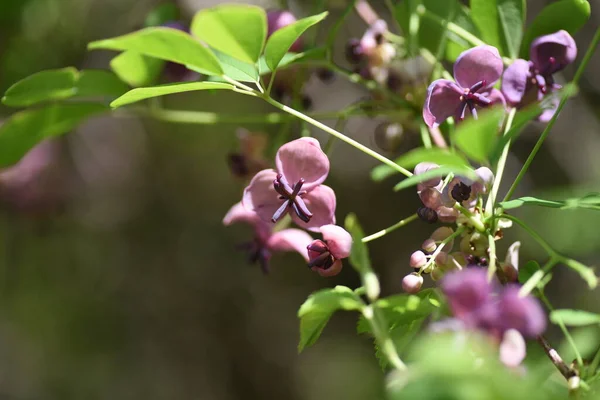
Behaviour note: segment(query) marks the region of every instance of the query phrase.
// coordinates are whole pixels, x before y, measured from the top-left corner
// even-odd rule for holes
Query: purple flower
[[[339,274],[343,265],[341,259],[346,258],[350,255],[353,240],[350,234],[345,230],[339,226],[330,224],[321,227],[321,232],[323,236],[323,240],[315,240],[307,246],[309,261],[309,267],[314,271],[325,277],[333,276]]]
[[[252,211],[256,212],[263,221],[275,223],[289,212],[296,224],[308,230],[317,231],[324,225],[335,224],[336,197],[332,189],[322,184],[329,172],[329,160],[321,149],[318,141],[313,138],[301,138],[285,144],[278,151],[276,157],[276,171],[272,169],[266,169],[259,172],[245,189],[242,202],[245,207]]]
[[[548,93],[561,87],[554,82],[553,74],[560,71],[575,60],[577,53],[577,47],[575,41],[568,32],[561,30],[555,33],[539,37],[532,42],[530,49],[531,62],[521,59],[516,60],[504,71],[502,86],[502,92],[509,104],[522,107],[541,100]],[[553,116],[555,108],[544,111],[538,119],[542,122],[546,122]]]
[[[249,260],[252,264],[258,262],[265,273],[269,272],[269,262],[273,252],[295,251],[301,254],[307,262],[309,261],[306,251],[307,245],[312,241],[312,237],[307,233],[299,229],[285,229],[277,232],[273,232],[271,224],[266,223],[260,219],[256,213],[248,210],[240,203],[234,204],[223,219],[223,224],[228,226],[234,223],[241,222],[247,223],[253,227],[255,231],[255,235],[252,241],[243,244],[239,247],[249,252]]]
[[[519,296],[519,287],[515,285],[500,287],[496,281],[488,282],[486,269],[470,267],[459,271],[449,273],[444,276],[441,286],[454,317],[462,321],[466,328],[482,330],[494,336],[499,338],[507,331],[512,329],[517,331],[525,337],[534,337],[541,334],[546,329],[546,317],[538,301],[531,296]]]
[[[465,119],[467,108],[476,119],[477,113],[477,108],[487,107],[493,104],[506,104],[501,92],[491,87],[502,77],[503,63],[498,51],[494,46],[482,45],[465,51],[459,56],[454,65],[454,77],[456,82],[444,79],[439,79],[430,84],[427,91],[427,96],[423,110],[423,119],[429,127],[436,127],[449,117],[453,116],[457,122]]]
[[[267,12],[268,31],[266,36],[270,37],[275,31],[292,24],[297,21],[296,17],[290,12],[285,10],[271,10]],[[301,38],[298,38],[292,45],[289,50],[292,52],[301,52],[303,48],[303,44]]]

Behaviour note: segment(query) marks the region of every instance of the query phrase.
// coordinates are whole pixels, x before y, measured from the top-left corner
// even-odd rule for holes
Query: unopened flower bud
[[[417,211],[417,213],[420,219],[426,222],[431,224],[437,222],[438,220],[438,216],[435,210],[432,209],[427,207],[420,207]]]
[[[423,278],[416,273],[412,273],[405,276],[402,281],[402,287],[405,292],[409,293],[414,294],[419,292],[422,286],[423,282]]]
[[[446,252],[442,251],[436,256],[435,261],[435,262],[437,266],[441,266],[443,267],[448,261],[448,255]]]
[[[423,266],[427,263],[427,258],[425,254],[421,251],[416,251],[411,254],[410,261],[410,266],[413,268],[419,268]]]
[[[437,247],[437,246],[434,240],[430,238],[426,240],[425,240],[422,245],[421,247],[425,252],[429,253],[433,253]]]
[[[491,187],[493,183],[494,179],[494,174],[489,168],[485,167],[481,167],[477,169],[476,168],[475,172],[478,177],[478,181],[474,184],[481,186],[478,190],[481,194],[486,194]]]
[[[420,192],[419,196],[425,207],[435,210],[442,205],[440,192],[434,188],[426,188]]]
[[[360,40],[356,39],[357,38],[353,38],[348,41],[346,48],[345,53],[347,61],[352,64],[357,64],[361,62],[365,55],[361,45]]]

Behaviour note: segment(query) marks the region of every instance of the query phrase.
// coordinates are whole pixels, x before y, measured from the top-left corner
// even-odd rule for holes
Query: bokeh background
[[[270,275],[263,275],[257,266],[250,266],[235,245],[248,239],[251,232],[246,226],[223,227],[221,221],[228,208],[239,200],[244,184],[230,173],[226,156],[237,149],[236,124],[200,125],[171,124],[123,114],[92,119],[75,131],[43,146],[18,176],[27,183],[15,192],[5,174],[0,181],[0,397],[8,399],[367,399],[383,397],[384,374],[377,365],[370,338],[355,336],[355,315],[335,314],[318,344],[297,355],[298,325],[295,313],[309,293],[320,288],[341,284],[357,287],[360,280],[348,265],[336,278],[324,279],[309,271],[297,254],[275,255]],[[114,52],[86,52],[86,43],[138,29],[158,0],[0,0],[0,91],[35,71],[72,65],[78,68],[106,68]],[[600,189],[600,51],[587,67],[578,96],[570,101],[518,192],[559,199]],[[413,191],[392,193],[393,179],[377,185],[368,179],[373,160],[343,143],[335,143],[331,155],[332,169],[328,182],[338,193],[338,220],[355,211],[367,232],[379,230],[414,212],[420,202]],[[591,211],[565,211],[527,208],[517,211],[559,250],[592,266],[600,260],[600,215]],[[432,227],[418,221],[371,244],[373,263],[382,281],[384,294],[399,293],[401,278],[409,271],[408,257],[430,233]],[[272,111],[267,104],[232,93],[172,95],[163,102],[166,108],[248,114]],[[315,111],[335,111],[365,96],[368,92],[338,76],[326,84],[313,76],[304,87]],[[574,273],[558,266],[548,292],[558,307],[580,307],[600,312],[598,293],[589,292]],[[515,176],[543,127],[533,124],[519,141],[509,159],[507,182]],[[375,149],[374,130],[385,118],[351,118],[343,132]],[[499,246],[501,255],[513,240],[522,240],[521,262],[546,257],[537,246],[514,227]],[[353,14],[339,33],[336,58],[344,65],[343,48],[349,37],[359,37],[367,26]],[[592,0],[592,18],[576,38],[582,55],[600,21],[600,1]],[[287,126],[250,124],[242,127],[274,136],[283,128],[298,136],[301,126],[295,122]],[[186,20],[202,7],[218,4],[218,0],[184,0],[177,2]],[[344,7],[344,0],[327,2],[331,14],[318,36],[323,36]],[[289,2],[298,16],[313,14],[316,1]],[[596,329],[582,333],[591,352],[595,349],[600,332]],[[545,5],[545,0],[527,1],[530,20]],[[373,0],[373,6],[389,17],[381,0]],[[550,332],[551,342],[562,347],[561,336]],[[409,134],[399,152],[415,145]],[[575,68],[566,69],[562,80],[571,79]],[[272,1],[254,1],[265,7],[278,6]],[[0,119],[15,111],[1,107]],[[312,133],[324,143],[326,135],[316,130]]]

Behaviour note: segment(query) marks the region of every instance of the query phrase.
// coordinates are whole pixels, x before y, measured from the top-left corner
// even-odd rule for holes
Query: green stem
[[[370,235],[363,238],[361,242],[366,243],[379,238],[399,228],[404,226],[418,218],[418,216],[416,213],[406,218],[401,220],[395,224],[389,227]]]
[[[467,217],[472,226],[479,232],[483,233],[487,230],[485,225],[477,216],[457,202],[456,204],[455,202],[454,208],[464,215],[466,217]]]
[[[556,323],[558,324],[566,339],[574,352],[580,370],[582,370],[583,364],[583,359],[571,335],[562,320],[558,319]],[[541,300],[546,306],[550,312],[554,311],[553,307],[545,295],[543,291],[538,291],[538,295]]]
[[[430,149],[428,148],[432,148],[432,142],[430,134],[430,130],[428,128],[425,124],[420,124],[420,133],[421,139],[425,148]]]
[[[394,344],[389,335],[386,322],[383,315],[371,304],[363,308],[362,313],[365,318],[370,325],[375,339],[381,350],[385,355],[391,365],[399,371],[406,371],[407,367],[399,356]]]
[[[508,155],[511,143],[510,139],[505,145],[503,149],[502,153],[499,159],[494,180],[490,194],[487,199],[485,210],[485,215],[489,216],[493,214],[496,202],[498,192],[505,168]],[[508,116],[506,124],[504,131],[504,136],[509,131],[512,125],[516,112],[516,108],[512,108]]]
[[[557,109],[548,124],[545,128],[528,157],[514,181],[508,191],[503,201],[509,200],[512,196],[517,186],[520,182],[529,168],[538,152],[549,134],[560,113],[568,100],[569,97],[566,93],[561,99]],[[600,41],[600,28],[598,28],[583,58],[583,59],[576,72],[573,79],[572,84],[576,84],[579,80],[583,73],[594,52]]]
[[[411,172],[400,166],[391,160],[385,157],[354,140],[326,125],[292,108],[280,103],[269,97],[263,96],[263,99],[275,107],[299,118],[304,121],[305,121],[334,136],[370,156],[387,165],[408,177],[413,175]]]

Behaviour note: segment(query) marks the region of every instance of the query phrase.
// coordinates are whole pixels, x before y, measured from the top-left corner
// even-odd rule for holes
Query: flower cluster
[[[333,276],[340,272],[342,267],[341,259],[348,257],[352,241],[351,236],[342,228],[335,225],[336,196],[332,189],[323,184],[329,172],[329,161],[316,138],[301,138],[282,145],[276,155],[276,170],[266,169],[259,171],[244,190],[243,199],[230,210],[223,221],[225,225],[237,222],[246,222],[255,228],[255,239],[243,247],[250,252],[250,261],[259,261],[264,271],[268,271],[268,262],[272,252],[296,250],[302,254],[309,264],[310,268],[323,276]],[[283,220],[286,215],[299,226],[310,231],[323,233],[323,240],[313,240],[309,234],[299,229],[285,229],[274,232],[275,224]]]

